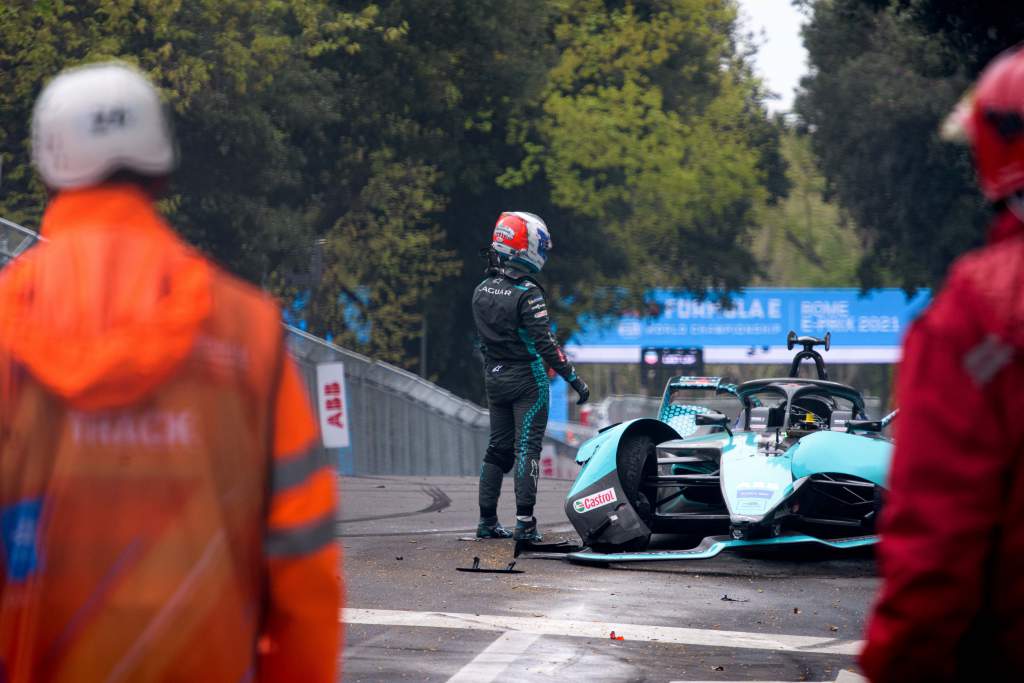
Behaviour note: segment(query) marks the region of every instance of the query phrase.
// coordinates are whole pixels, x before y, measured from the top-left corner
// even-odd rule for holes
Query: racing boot
[[[512,532],[501,525],[496,517],[487,519],[481,518],[476,531],[476,537],[480,539],[506,539],[512,537]]]
[[[524,518],[517,516],[516,526],[514,530],[513,536],[516,541],[524,541],[532,543],[540,543],[543,537],[537,528],[537,523],[535,517]]]

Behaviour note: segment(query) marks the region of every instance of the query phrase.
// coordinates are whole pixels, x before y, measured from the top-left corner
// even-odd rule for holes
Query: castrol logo
[[[617,497],[614,488],[609,488],[591,495],[578,499],[573,502],[573,507],[576,512],[581,514],[617,501]]]

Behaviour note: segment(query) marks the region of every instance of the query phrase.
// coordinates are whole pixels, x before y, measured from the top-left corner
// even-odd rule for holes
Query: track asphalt
[[[522,574],[476,574],[455,571],[479,557],[481,567],[505,567],[514,558],[512,541],[463,541],[476,530],[476,478],[343,477],[339,532],[343,546],[346,589],[344,673],[345,681],[590,681],[856,681],[856,658],[866,613],[878,584],[871,551],[829,551],[812,548],[741,554],[728,551],[711,560],[613,565],[604,568],[575,565],[556,559],[522,556],[516,562]],[[537,515],[547,540],[578,541],[561,508],[569,481],[541,479]],[[513,524],[514,497],[508,480],[499,509],[503,522]],[[655,543],[663,546],[678,540],[660,536]]]

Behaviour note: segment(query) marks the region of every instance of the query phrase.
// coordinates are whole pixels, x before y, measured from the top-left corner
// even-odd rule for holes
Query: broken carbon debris
[[[727,595],[728,594],[723,594],[720,599],[721,601],[732,602],[749,602],[749,599],[745,599],[733,598]]]
[[[516,562],[512,561],[504,568],[485,568],[480,566],[480,558],[475,556],[471,567],[456,567],[457,571],[477,573],[492,573],[513,574],[524,573],[523,570],[514,569]]]
[[[553,553],[566,554],[579,551],[583,549],[583,547],[569,541],[563,540],[547,543],[536,543],[531,541],[519,540],[515,542],[513,557],[517,558],[523,553]]]

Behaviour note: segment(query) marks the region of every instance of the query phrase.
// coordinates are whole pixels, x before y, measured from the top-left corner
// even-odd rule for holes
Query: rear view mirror
[[[846,427],[847,431],[876,432],[881,432],[885,425],[884,425],[882,420],[848,420],[846,423]]]
[[[729,427],[729,418],[725,415],[716,411],[712,411],[707,413],[700,413],[695,415],[695,424],[698,426],[717,426],[723,428],[731,437],[732,433]]]
[[[780,429],[784,426],[785,418],[785,411],[784,407],[754,407],[750,409],[749,428],[756,431],[761,430]]]
[[[707,413],[700,413],[695,415],[695,421],[698,426],[716,426],[714,425],[725,426],[728,422],[728,417],[720,412],[715,411],[711,411]]]
[[[852,411],[840,410],[833,410],[830,420],[830,431],[843,432],[847,431],[847,424],[853,417]]]

